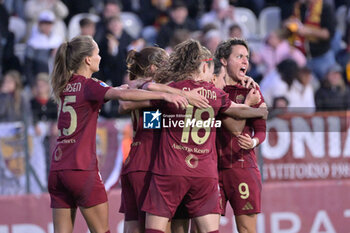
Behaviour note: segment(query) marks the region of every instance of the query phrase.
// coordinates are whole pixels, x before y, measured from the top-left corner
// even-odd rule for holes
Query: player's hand
[[[248,76],[245,76],[245,80],[244,78],[241,82],[241,85],[245,87],[246,88],[253,88],[255,89],[259,88],[259,85],[253,80],[254,79]]]
[[[174,94],[172,94],[164,93],[164,100],[171,103],[176,104],[174,105],[178,108],[185,109],[188,104],[188,102],[186,98],[182,96]]]
[[[119,88],[124,89],[130,89],[129,85],[128,84],[124,84],[120,86],[119,87]]]
[[[244,103],[249,106],[253,106],[257,104],[261,101],[261,96],[259,92],[255,89],[251,89],[248,94],[246,98]]]
[[[199,91],[203,89],[202,86],[201,88],[197,88],[190,91],[182,91],[183,94],[186,98],[190,104],[198,108],[202,109],[210,107],[209,102],[205,97],[200,94],[199,95]]]
[[[263,115],[262,116],[263,119],[266,120],[267,120],[268,116],[268,109],[266,103],[262,103],[259,107],[259,108],[262,112]]]
[[[242,134],[237,136],[238,140],[238,145],[243,149],[248,150],[254,148],[254,143],[251,137],[247,134]]]

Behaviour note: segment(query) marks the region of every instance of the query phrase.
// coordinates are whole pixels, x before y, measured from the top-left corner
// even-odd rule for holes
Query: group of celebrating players
[[[257,164],[254,148],[265,140],[267,110],[262,96],[257,86],[246,74],[249,64],[249,51],[247,43],[243,39],[232,38],[220,43],[214,56],[196,40],[188,40],[177,45],[170,55],[159,47],[147,47],[138,52],[130,51],[127,58],[130,86],[110,87],[91,76],[98,70],[100,59],[98,46],[90,36],[78,36],[60,46],[57,52],[52,77],[52,90],[59,109],[58,118],[59,137],[52,158],[49,179],[49,188],[55,233],[72,232],[77,207],[79,207],[92,233],[109,233],[107,195],[98,171],[96,153],[96,127],[98,114],[103,102],[117,98],[120,102],[119,111],[124,112],[131,112],[134,134],[129,155],[123,166],[121,178],[122,190],[120,211],[125,215],[124,232],[129,233],[143,232],[150,233],[175,232],[188,232],[189,219],[194,220],[192,225],[198,232],[213,233],[219,232],[220,215],[224,214],[227,201],[229,201],[235,213],[238,232],[255,232],[257,214],[261,207],[261,177]],[[175,126],[158,129],[147,129],[143,127],[144,111],[153,111],[172,118],[173,122],[185,122]],[[218,124],[205,124],[206,121],[217,121],[221,127],[216,128]]]

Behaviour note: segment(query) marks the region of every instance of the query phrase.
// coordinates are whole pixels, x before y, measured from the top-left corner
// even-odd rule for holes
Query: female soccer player
[[[117,99],[138,101],[142,100],[161,99],[172,102],[178,107],[182,107],[188,104],[187,100],[180,96],[163,93],[155,93],[139,90],[132,90],[108,87],[105,83],[91,77],[93,73],[99,70],[100,59],[98,46],[91,36],[78,36],[60,46],[57,52],[51,81],[54,97],[58,105],[58,126],[59,136],[57,140],[57,144],[52,156],[48,187],[51,199],[51,206],[53,210],[54,233],[72,232],[76,213],[76,208],[79,207],[91,232],[98,233],[104,233],[109,232],[107,195],[98,171],[96,153],[96,127],[98,114],[102,104],[110,99]]]
[[[148,111],[156,111],[156,108],[146,108],[136,109],[142,106],[143,102],[120,101],[119,110],[124,113],[129,110],[134,109],[131,113],[134,133],[133,141],[129,155],[124,164],[121,177],[122,184],[121,205],[120,212],[124,213],[125,218],[124,227],[124,232],[144,232],[145,214],[141,209],[144,199],[148,189],[151,175],[151,171],[156,154],[158,150],[158,143],[160,139],[160,129],[143,129],[143,112]],[[130,80],[134,83],[136,88],[145,88],[153,90],[158,90],[182,95],[186,97],[190,104],[199,107],[208,107],[207,99],[197,92],[199,89],[189,92],[170,87],[163,84],[158,84],[151,81],[157,69],[166,63],[168,59],[168,55],[164,49],[157,47],[147,47],[138,52],[132,50],[128,53],[127,62],[128,71]]]
[[[201,232],[218,232],[220,210],[217,168],[217,156],[215,146],[215,128],[222,125],[214,118],[220,113],[238,117],[257,117],[266,116],[266,109],[255,109],[240,107],[230,101],[226,94],[208,82],[211,81],[214,67],[212,57],[209,51],[194,40],[188,40],[175,47],[174,52],[170,55],[169,64],[160,68],[158,80],[175,81],[169,86],[188,91],[199,87],[203,87],[201,94],[209,100],[210,107],[203,109],[198,109],[190,105],[184,110],[178,110],[166,103],[154,102],[153,105],[160,108],[166,124],[162,129],[161,138],[159,145],[159,152],[155,160],[149,189],[144,202],[142,210],[146,211],[146,233],[160,233],[164,232],[168,221],[174,214],[179,204],[183,202],[188,212],[190,218],[194,218]]]
[[[257,163],[254,148],[264,141],[266,134],[266,120],[259,118],[249,119],[240,123],[229,117],[223,120],[224,124],[228,130],[223,129],[218,132],[217,139],[219,177],[220,188],[223,206],[223,214],[225,214],[226,203],[229,201],[234,212],[238,232],[243,232],[252,233],[256,232],[257,215],[261,210],[261,191],[262,187],[261,176]],[[249,51],[246,41],[236,38],[231,38],[219,44],[215,53],[216,59],[220,60],[225,68],[227,75],[224,91],[228,93],[231,100],[238,103],[243,102],[249,92],[254,91],[240,85],[240,80],[246,77],[246,72],[249,66]],[[253,107],[266,106],[262,97],[260,102]],[[259,89],[255,90],[262,96]]]

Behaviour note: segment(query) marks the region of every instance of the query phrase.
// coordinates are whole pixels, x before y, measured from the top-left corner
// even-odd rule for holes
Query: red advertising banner
[[[269,120],[267,124],[267,136],[265,141],[261,146],[261,152],[263,159],[262,173],[265,182],[278,181],[313,180],[346,179],[350,178],[350,112],[329,112],[327,113],[318,113],[310,115],[287,115]]]
[[[257,233],[319,233],[323,232],[332,233],[345,233],[349,232],[350,226],[350,201],[349,197],[350,189],[350,181],[326,181],[304,182],[272,183],[267,183],[263,185],[263,212],[258,215]],[[0,197],[0,233],[53,233],[53,229],[49,197],[48,193],[37,196],[33,195],[13,196],[4,196]],[[109,192],[110,218],[111,233],[123,233],[123,216],[118,213],[120,202],[120,189]],[[235,227],[234,218],[230,207],[228,207],[227,215],[221,219],[220,230],[221,233],[231,233],[236,232]],[[85,223],[79,212],[77,217],[75,226],[74,233],[87,233],[88,231]]]

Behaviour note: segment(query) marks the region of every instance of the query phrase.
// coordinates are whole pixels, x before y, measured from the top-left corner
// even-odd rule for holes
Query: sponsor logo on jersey
[[[158,110],[156,111],[144,111],[143,114],[143,125],[144,129],[160,129],[161,127],[161,115],[162,115],[160,111]]]

